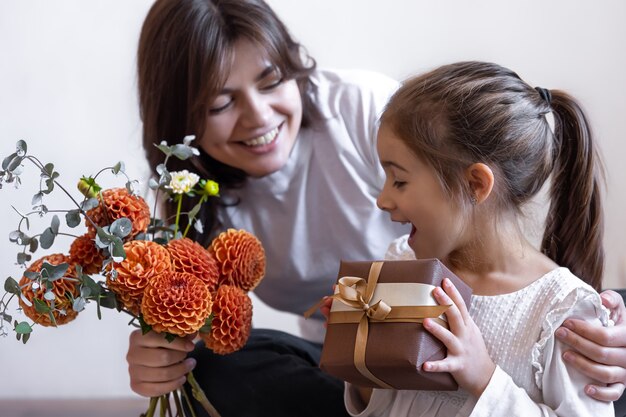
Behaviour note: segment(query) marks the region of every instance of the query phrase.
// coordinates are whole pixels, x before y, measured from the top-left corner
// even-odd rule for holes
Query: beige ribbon
[[[328,323],[358,323],[355,343],[354,358],[354,365],[360,373],[374,383],[383,388],[391,389],[393,387],[373,375],[366,366],[365,358],[368,335],[369,322],[407,322],[422,323],[425,318],[432,318],[440,325],[447,327],[447,323],[440,317],[450,306],[444,305],[422,306],[389,306],[385,301],[381,300],[370,306],[370,303],[376,287],[381,268],[384,262],[376,261],[371,264],[367,281],[363,278],[347,276],[338,279],[337,292],[331,297],[354,309],[350,311],[333,311],[330,315]],[[319,303],[304,313],[309,315],[319,307]]]

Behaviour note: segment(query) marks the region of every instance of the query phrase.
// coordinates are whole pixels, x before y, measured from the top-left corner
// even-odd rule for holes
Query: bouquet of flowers
[[[135,192],[137,183],[126,176],[122,162],[77,181],[81,197],[77,198],[58,181],[59,174],[51,163],[44,163],[28,153],[26,141],[18,141],[15,152],[3,159],[0,174],[0,190],[4,184],[21,185],[20,177],[27,163],[39,169],[40,185],[31,202],[32,210],[24,214],[15,209],[19,216],[18,228],[10,233],[9,239],[21,247],[16,262],[25,269],[19,279],[8,277],[3,284],[5,292],[0,299],[0,334],[6,336],[12,329],[18,341],[28,342],[36,325],[57,326],[69,323],[92,302],[96,304],[97,316],[101,318],[101,308],[110,308],[132,315],[131,324],[140,327],[145,334],[151,330],[163,334],[168,340],[197,333],[216,354],[226,354],[236,351],[245,344],[251,328],[252,304],[248,294],[261,280],[265,272],[265,252],[258,239],[246,231],[230,229],[218,235],[206,248],[186,237],[191,226],[202,233],[202,222],[197,216],[206,200],[219,195],[219,184],[186,171],[168,172],[167,163],[170,158],[187,159],[199,152],[190,145],[194,136],[189,136],[180,144],[169,146],[164,142],[156,146],[164,153],[164,162],[157,167],[158,177],[150,179],[149,186],[156,192],[154,213],[161,192],[178,207],[174,218],[162,220],[152,217],[147,202]],[[187,392],[183,389],[151,400],[148,410],[141,416],[152,417],[160,404],[160,416],[184,415],[183,401],[187,402],[188,410],[194,415]],[[60,189],[73,204],[69,210],[50,210],[45,204],[45,196]],[[31,262],[34,253],[39,249],[50,250],[59,236],[74,236],[67,252],[45,255]],[[219,415],[206,398],[190,372],[188,379],[194,396],[212,417]],[[125,187],[101,189],[97,179],[106,172],[125,177]],[[29,218],[51,216],[51,224],[40,233],[31,235]],[[73,229],[85,223],[87,232],[79,236],[63,231],[58,213],[64,213],[66,228]],[[11,307],[13,299],[17,301],[18,307],[32,322],[13,319]],[[196,198],[199,202],[188,212],[180,212],[183,198]],[[187,217],[185,231],[179,227],[183,216]],[[170,405],[170,397],[175,403],[175,415]]]

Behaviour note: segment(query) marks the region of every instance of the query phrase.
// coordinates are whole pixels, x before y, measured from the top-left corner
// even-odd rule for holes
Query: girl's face
[[[241,170],[254,177],[261,177],[272,173],[282,168],[287,161],[296,139],[302,116],[302,104],[299,90],[295,80],[285,80],[277,68],[268,60],[264,50],[247,40],[243,39],[235,43],[232,69],[221,93],[209,104],[204,133],[199,144],[205,152],[218,161]]]
[[[377,200],[378,208],[389,212],[392,221],[412,224],[408,242],[418,259],[435,258],[445,261],[448,256],[460,247],[463,231],[463,215],[457,204],[444,193],[433,168],[415,155],[384,123],[378,132],[377,151],[386,176],[384,186]]]

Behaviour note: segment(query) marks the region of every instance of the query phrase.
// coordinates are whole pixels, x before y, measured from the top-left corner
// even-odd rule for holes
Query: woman
[[[190,169],[221,184],[221,199],[202,213],[206,233],[195,238],[205,244],[218,230],[228,227],[247,229],[261,240],[267,252],[267,275],[254,293],[271,307],[299,314],[330,291],[340,259],[381,259],[389,241],[408,232],[374,207],[385,177],[376,157],[375,142],[378,115],[398,83],[373,73],[319,71],[271,9],[260,0],[158,0],[149,12],[142,30],[138,55],[140,105],[144,128],[144,145],[152,167],[162,161],[153,144],[163,140],[171,142],[195,133],[202,154],[188,165],[171,166],[171,170]],[[194,343],[181,339],[168,343],[155,334],[132,333],[127,357],[133,391],[145,396],[159,395],[180,386],[191,368],[211,401],[223,415],[323,416],[346,415],[342,400],[343,384],[321,373],[317,367],[324,332],[320,318],[303,323],[303,339],[271,330],[254,329],[246,347],[233,355],[217,356],[201,345],[185,360]],[[583,366],[604,382],[626,381],[624,369],[585,362]],[[605,348],[584,342],[581,351],[594,361]],[[616,356],[605,361],[613,365],[626,363],[626,349],[615,348]],[[596,395],[611,400],[624,389],[620,384],[607,394],[602,386]],[[616,344],[626,346],[626,333]],[[593,329],[594,333],[607,334],[605,330]]]

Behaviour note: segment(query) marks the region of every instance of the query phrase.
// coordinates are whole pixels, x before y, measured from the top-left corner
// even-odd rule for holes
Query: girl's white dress
[[[522,289],[512,293],[494,296],[471,296],[470,314],[480,329],[490,355],[497,367],[486,389],[480,398],[476,398],[463,391],[411,391],[375,389],[366,410],[361,410],[355,388],[347,383],[345,394],[346,407],[352,416],[478,417],[584,416],[597,417],[614,416],[613,403],[601,402],[590,398],[583,392],[585,385],[593,381],[563,361],[562,355],[566,347],[554,337],[554,332],[566,318],[576,318],[608,325],[608,315],[597,292],[565,268],[557,268]],[[403,237],[391,244],[387,259],[415,259],[413,254]]]

